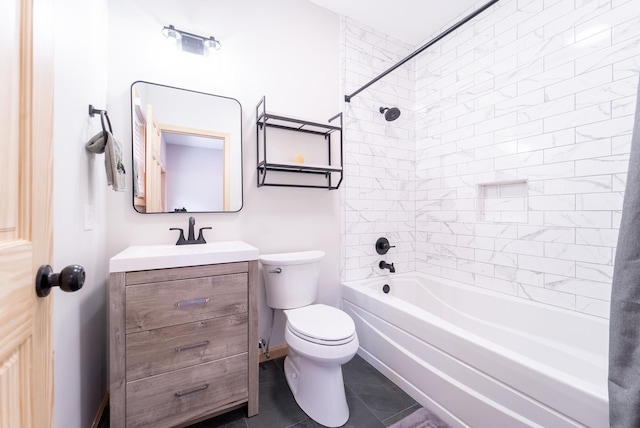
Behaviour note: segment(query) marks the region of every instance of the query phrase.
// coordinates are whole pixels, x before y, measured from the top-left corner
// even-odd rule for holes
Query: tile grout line
[[[353,395],[353,396],[359,400],[362,404],[375,418],[377,420],[384,426],[385,426],[384,421],[381,420],[365,402],[365,401],[361,399],[359,395],[345,383],[345,389],[349,389],[349,390]]]

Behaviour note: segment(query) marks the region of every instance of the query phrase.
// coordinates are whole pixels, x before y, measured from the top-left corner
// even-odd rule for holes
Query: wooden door
[[[153,106],[148,104],[146,112],[146,132],[145,136],[146,140],[145,148],[146,156],[146,173],[145,182],[146,188],[145,192],[146,208],[146,213],[162,212],[166,212],[166,200],[165,195],[163,153],[162,146],[161,133],[153,113]]]
[[[40,265],[52,263],[52,123],[53,115],[52,26],[53,0],[3,0],[0,15],[0,301],[0,428],[51,427],[53,400],[53,360],[51,330],[51,298],[37,298],[34,288],[35,273]]]

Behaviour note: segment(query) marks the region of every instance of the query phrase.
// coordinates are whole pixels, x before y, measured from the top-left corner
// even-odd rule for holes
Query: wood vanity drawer
[[[170,281],[154,284],[131,285],[126,287],[126,332],[128,333],[158,328],[247,312],[248,280],[248,273],[235,274]]]
[[[126,376],[129,381],[170,371],[246,352],[247,348],[248,314],[242,314],[229,316],[128,334],[126,338]]]
[[[247,401],[248,394],[247,353],[231,357],[130,382],[126,386],[126,409],[127,427],[152,427],[157,428],[172,427],[186,420],[191,420],[202,417],[224,408]]]
[[[194,266],[151,270],[127,272],[125,281],[126,285],[130,285],[148,283],[157,283],[167,281],[203,277],[232,274],[237,273],[244,273],[249,271],[249,262],[236,262],[223,264]]]

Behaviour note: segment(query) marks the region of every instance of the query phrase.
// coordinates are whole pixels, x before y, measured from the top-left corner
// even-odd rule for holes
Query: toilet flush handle
[[[273,273],[280,274],[282,271],[283,270],[279,267],[268,271],[269,273]]]

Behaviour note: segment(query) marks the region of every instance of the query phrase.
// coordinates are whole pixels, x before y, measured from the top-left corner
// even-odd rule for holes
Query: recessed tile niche
[[[518,180],[516,181],[510,181],[483,183],[477,185],[477,217],[478,221],[500,223],[528,223],[528,180]]]

